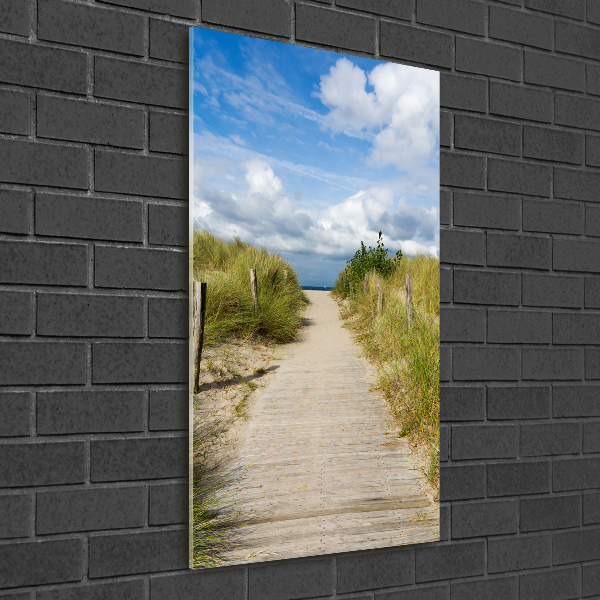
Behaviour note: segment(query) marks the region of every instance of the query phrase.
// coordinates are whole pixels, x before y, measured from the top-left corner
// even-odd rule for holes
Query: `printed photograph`
[[[190,191],[190,567],[205,568],[439,541],[439,118],[439,73],[432,70],[200,28],[190,28],[189,97]]]

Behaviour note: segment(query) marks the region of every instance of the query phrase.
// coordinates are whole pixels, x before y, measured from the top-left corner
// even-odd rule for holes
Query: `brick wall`
[[[15,600],[160,600],[193,598],[263,600],[351,598],[357,600],[565,599],[600,596],[600,197],[600,3],[595,0],[87,0],[4,0],[0,1],[0,485],[0,597]],[[442,447],[442,542],[433,544],[197,572],[187,571],[187,28],[194,24],[432,68],[441,71]]]

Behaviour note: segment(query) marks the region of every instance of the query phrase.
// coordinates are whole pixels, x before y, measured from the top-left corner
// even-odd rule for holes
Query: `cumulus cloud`
[[[387,63],[380,64],[367,74],[343,56],[332,66],[327,74],[321,76],[319,88],[315,95],[331,110],[322,123],[332,131],[372,140],[372,146],[369,158],[371,162],[382,165],[391,164],[403,171],[413,168],[423,166],[436,159],[437,141],[439,134],[439,75],[435,72],[397,64]],[[367,84],[372,87],[372,91],[367,91]]]

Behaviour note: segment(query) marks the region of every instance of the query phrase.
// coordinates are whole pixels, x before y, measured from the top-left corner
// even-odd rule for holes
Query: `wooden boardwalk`
[[[390,417],[385,401],[380,395],[371,393],[367,365],[355,355],[359,350],[341,324],[336,303],[325,292],[307,291],[312,303],[306,315],[307,323],[299,342],[292,344],[276,375],[251,410],[248,431],[234,466],[234,481],[226,492],[232,511],[251,519],[238,532],[237,547],[225,555],[228,560],[237,563],[315,555],[439,540],[439,509],[422,493],[418,473],[409,462],[410,448],[385,426]]]

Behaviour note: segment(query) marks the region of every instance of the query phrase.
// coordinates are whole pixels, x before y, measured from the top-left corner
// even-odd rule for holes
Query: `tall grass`
[[[439,473],[439,259],[421,255],[411,259],[403,256],[398,262],[395,271],[383,279],[383,307],[381,313],[377,312],[376,274],[370,273],[368,289],[364,293],[362,285],[355,289],[352,298],[346,298],[344,277],[341,273],[332,293],[340,298],[345,297],[343,316],[370,358],[378,365],[380,386],[389,402],[393,416],[400,429],[400,435],[426,442],[431,452],[431,463],[427,475],[431,483],[438,484]],[[408,272],[411,276],[413,295],[413,321],[409,328],[406,307],[405,276]]]
[[[210,345],[236,335],[260,335],[272,342],[285,342],[294,340],[301,325],[302,311],[308,302],[292,265],[280,256],[239,240],[225,241],[205,230],[193,232],[193,267],[194,279],[208,282],[204,343]],[[259,308],[255,312],[250,287],[250,272],[252,268],[256,269]]]

